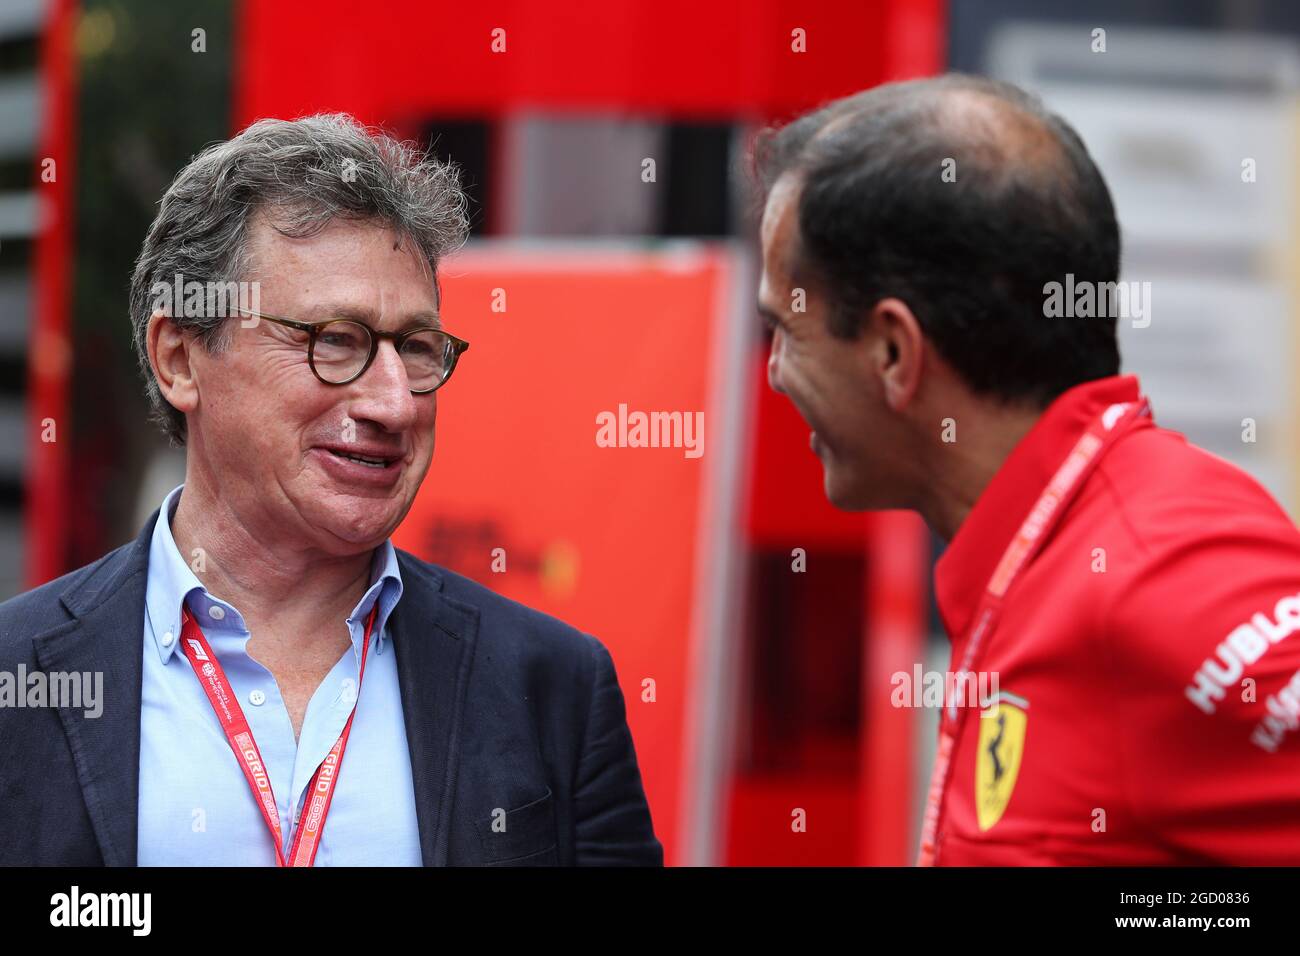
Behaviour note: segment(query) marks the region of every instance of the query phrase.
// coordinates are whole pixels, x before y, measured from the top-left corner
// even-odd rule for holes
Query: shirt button
[[[170,647],[175,639],[172,631],[166,631],[162,637],[162,645],[165,647]]]
[[[255,706],[260,706],[265,702],[266,698],[265,693],[256,689],[251,691],[248,698],[250,703]]]
[[[225,617],[225,612],[223,608],[217,605],[213,605],[208,609],[209,616],[214,620],[221,620]]]
[[[354,680],[347,678],[342,683],[341,699],[346,704],[351,704],[355,702],[356,698],[356,685]]]

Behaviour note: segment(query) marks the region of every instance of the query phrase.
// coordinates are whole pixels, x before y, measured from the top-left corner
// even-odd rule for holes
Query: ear
[[[868,317],[868,327],[872,334],[873,345],[872,354],[873,372],[879,376],[882,397],[893,411],[902,411],[913,401],[920,387],[925,351],[924,339],[920,324],[906,303],[896,298],[884,298],[873,306]]]
[[[150,318],[146,334],[146,343],[149,359],[161,393],[165,400],[182,413],[192,412],[198,405],[198,390],[191,364],[190,350],[199,347],[197,336],[184,334],[168,316],[160,311],[155,311]]]

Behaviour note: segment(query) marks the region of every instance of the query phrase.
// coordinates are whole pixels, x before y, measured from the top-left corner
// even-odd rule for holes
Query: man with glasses
[[[187,447],[185,483],[169,494],[134,543],[0,607],[0,668],[104,673],[102,715],[50,708],[0,710],[0,865],[661,865],[611,654],[598,640],[395,548],[389,538],[408,512],[433,457],[437,395],[469,344],[441,328],[437,267],[467,233],[466,200],[454,169],[338,114],[288,121],[265,120],[197,155],[168,189],[138,260],[130,288],[134,339],[155,417],[173,442]],[[155,296],[172,278],[255,289],[233,309],[193,310]]]

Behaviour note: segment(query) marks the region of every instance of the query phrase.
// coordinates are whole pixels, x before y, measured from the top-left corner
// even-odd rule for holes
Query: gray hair
[[[468,231],[468,203],[457,168],[379,131],[368,129],[346,114],[320,114],[291,121],[262,119],[231,139],[208,146],[181,170],[165,194],[135,264],[129,293],[134,343],[155,420],[175,446],[185,444],[185,416],[162,397],[148,357],[145,333],[155,306],[154,286],[172,284],[174,276],[205,283],[235,282],[249,273],[249,223],[258,210],[274,213],[273,227],[286,236],[310,237],[335,219],[383,222],[413,244],[437,289],[437,263],[464,242]],[[178,328],[196,331],[208,352],[218,353],[230,345],[229,328],[221,314],[186,315],[186,309],[172,308],[172,320]]]

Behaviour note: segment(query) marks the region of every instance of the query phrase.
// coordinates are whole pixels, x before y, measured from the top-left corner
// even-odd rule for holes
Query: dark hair
[[[955,368],[974,392],[1043,406],[1075,384],[1119,373],[1116,316],[1082,318],[1046,317],[1044,285],[1051,282],[1116,282],[1119,270],[1120,238],[1109,190],[1079,137],[1066,122],[1014,85],[954,73],[943,77],[885,85],[833,102],[778,129],[765,130],[756,142],[755,168],[764,196],[785,172],[799,177],[797,274],[804,273],[830,297],[830,332],[842,338],[856,338],[864,313],[885,296],[904,300],[941,356]],[[944,181],[944,168],[955,169],[956,181]]]

